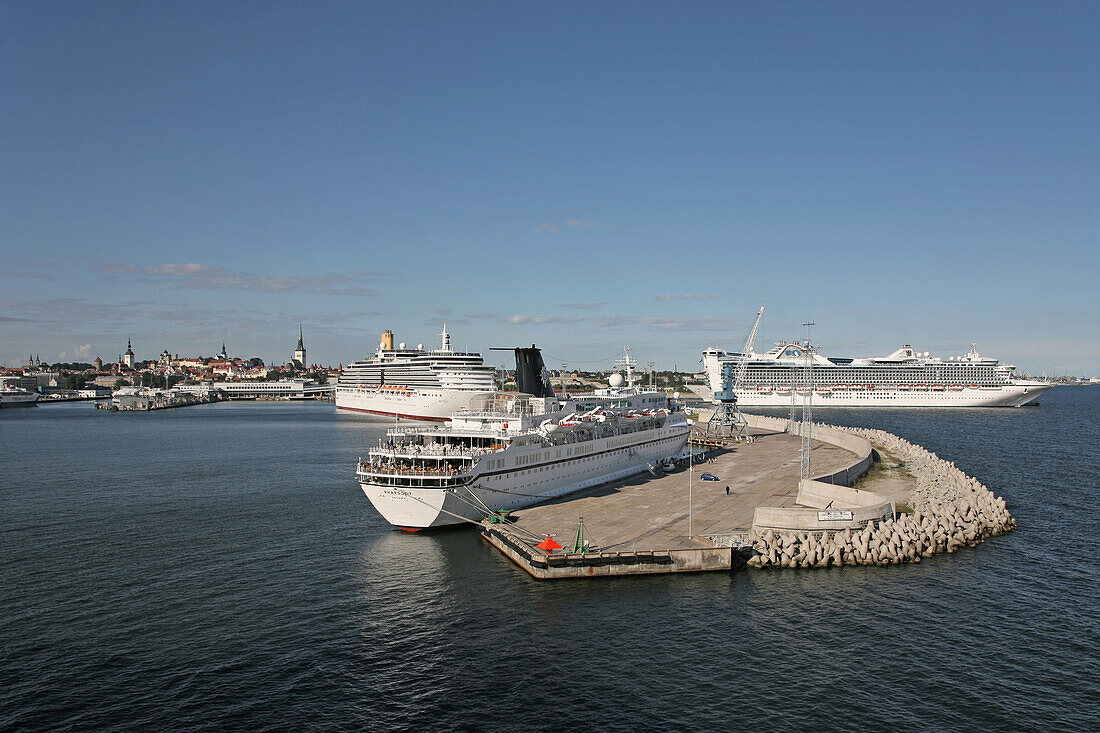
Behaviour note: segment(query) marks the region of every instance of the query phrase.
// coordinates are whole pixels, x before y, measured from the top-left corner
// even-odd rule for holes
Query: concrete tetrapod
[[[851,428],[847,430],[868,440],[874,445],[901,458],[914,478],[909,504],[914,511],[879,521],[871,521],[862,529],[831,532],[777,532],[769,530],[749,536],[753,544],[752,554],[746,563],[750,567],[824,567],[848,565],[884,565],[915,562],[942,552],[953,553],[965,546],[973,546],[991,536],[999,535],[1014,528],[1017,523],[1008,511],[1004,500],[979,481],[922,447],[880,430]]]

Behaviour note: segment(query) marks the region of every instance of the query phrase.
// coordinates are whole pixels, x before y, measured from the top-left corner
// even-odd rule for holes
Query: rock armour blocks
[[[911,514],[901,513],[894,518],[870,523],[863,529],[816,533],[766,531],[752,536],[753,552],[746,564],[750,567],[824,567],[848,565],[885,565],[914,562],[942,552],[955,553],[960,547],[976,545],[987,537],[999,535],[1015,527],[1016,521],[1007,510],[1005,501],[979,481],[924,448],[884,431],[850,428],[848,432],[864,437],[874,445],[901,458],[916,480],[910,495]]]

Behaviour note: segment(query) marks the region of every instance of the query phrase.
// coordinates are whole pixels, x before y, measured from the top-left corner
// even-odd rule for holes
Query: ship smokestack
[[[541,356],[541,350],[532,345],[530,348],[522,347],[515,348],[517,392],[530,394],[536,397],[556,397],[555,393],[550,380],[550,375]]]

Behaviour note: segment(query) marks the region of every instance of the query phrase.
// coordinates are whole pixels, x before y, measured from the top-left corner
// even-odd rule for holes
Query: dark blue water
[[[1100,599],[1097,556],[1100,388],[1053,389],[1034,410],[819,412],[825,421],[890,429],[949,458],[1005,496],[1021,527],[978,547],[915,565],[538,583],[504,560],[471,530],[411,536],[391,530],[374,512],[353,481],[354,461],[389,423],[335,412],[331,404],[223,404],[141,414],[109,414],[82,403],[5,411],[0,416],[0,642],[0,729],[73,729],[612,730],[707,728],[949,730],[1096,729],[1100,696]]]

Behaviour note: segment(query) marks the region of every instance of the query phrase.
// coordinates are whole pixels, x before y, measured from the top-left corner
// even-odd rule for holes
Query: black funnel
[[[532,345],[530,348],[522,347],[515,348],[517,391],[537,397],[554,397],[555,393],[550,380],[550,376],[541,356],[541,350]]]

